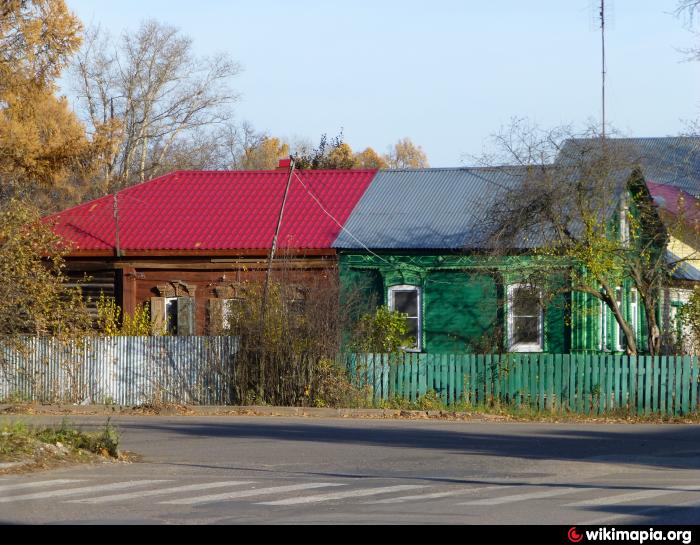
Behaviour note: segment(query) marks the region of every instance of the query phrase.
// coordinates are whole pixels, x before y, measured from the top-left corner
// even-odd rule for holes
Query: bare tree
[[[152,20],[144,22],[135,32],[125,32],[116,45],[110,35],[98,27],[87,32],[84,46],[73,63],[73,79],[84,119],[93,129],[113,118],[119,125],[115,130],[112,154],[106,162],[105,173],[113,190],[161,174],[173,161],[179,164],[184,156],[182,151],[189,143],[202,142],[202,137],[214,139],[214,128],[231,119],[231,106],[238,98],[230,87],[231,80],[241,69],[227,55],[221,54],[208,58],[199,58],[194,55],[191,39],[183,35],[175,28]]]
[[[678,17],[684,19],[685,25],[696,37],[696,39],[700,39],[700,33],[694,28],[697,21],[698,13],[700,13],[700,0],[678,0],[678,1],[674,14]],[[700,44],[683,51],[687,55],[689,60],[700,60]]]
[[[487,232],[490,246],[500,255],[524,251],[531,257],[521,265],[523,278],[551,296],[569,291],[587,294],[607,307],[624,334],[627,353],[636,354],[641,349],[630,317],[622,308],[619,287],[626,282],[635,288],[645,312],[649,354],[659,354],[661,347],[661,332],[657,317],[661,291],[668,283],[672,267],[678,263],[668,263],[667,245],[672,226],[661,221],[658,209],[650,195],[639,167],[641,160],[622,140],[617,142],[601,138],[595,131],[574,135],[567,128],[545,131],[517,122],[496,138],[504,153],[496,162],[518,164],[522,173],[522,182],[504,190],[490,211]],[[568,280],[562,285],[562,273]]]

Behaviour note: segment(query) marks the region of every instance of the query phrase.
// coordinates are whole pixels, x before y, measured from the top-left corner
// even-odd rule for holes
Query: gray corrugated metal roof
[[[499,195],[517,187],[526,174],[526,169],[518,167],[478,168],[387,170],[379,172],[345,224],[346,231],[342,232],[334,244],[336,248],[358,249],[362,247],[357,238],[368,247],[378,249],[457,249],[466,247],[479,248],[484,237],[481,228],[489,208]]]
[[[489,236],[488,229],[494,226],[488,221],[494,205],[501,201],[507,193],[518,188],[535,167],[503,166],[488,168],[423,169],[387,170],[379,172],[354,210],[333,246],[339,249],[360,249],[364,246],[375,249],[484,249]],[[540,245],[549,232],[546,227],[533,228],[514,237],[519,248],[530,248]],[[630,171],[620,171],[612,178],[620,191],[629,176]],[[562,176],[574,176],[574,171],[562,168]],[[577,226],[575,220],[570,229],[577,231]],[[616,208],[612,202],[607,215]]]
[[[609,138],[605,140],[607,146],[634,164],[640,166],[646,179],[654,183],[669,185],[679,188],[696,197],[700,197],[700,137],[655,137],[653,138]],[[579,157],[580,152],[591,152],[601,145],[600,139],[571,139],[564,144],[557,160],[561,163]]]

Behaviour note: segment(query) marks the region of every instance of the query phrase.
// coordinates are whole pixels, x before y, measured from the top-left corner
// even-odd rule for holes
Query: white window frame
[[[621,351],[625,351],[625,347],[623,344],[624,333],[616,318],[615,322],[617,334],[615,340],[615,350],[619,352]],[[625,316],[623,304],[623,287],[616,287],[615,290],[616,301],[618,306],[618,308],[623,317]]]
[[[417,316],[412,318],[417,318],[416,347],[403,347],[404,351],[418,353],[422,351],[422,329],[423,325],[422,310],[422,291],[419,286],[411,285],[399,285],[397,286],[392,286],[388,288],[388,297],[389,309],[394,312],[395,308],[394,294],[397,292],[415,292],[417,295]]]
[[[599,330],[600,338],[600,351],[609,351],[608,344],[609,339],[608,338],[609,333],[608,330],[608,307],[606,303],[601,300],[600,303],[601,308],[600,315],[600,326]]]
[[[231,310],[230,306],[234,298],[223,298],[221,305],[221,328],[225,330],[229,330],[230,326]]]
[[[629,208],[626,197],[623,197],[620,207],[619,227],[620,231],[620,240],[625,248],[630,244],[631,234],[630,225],[628,216],[629,212]]]
[[[634,294],[634,299],[630,302],[631,324],[632,329],[635,337],[636,342],[639,336],[638,330],[639,302],[639,296],[638,292],[636,288],[631,288],[630,294]]]
[[[533,289],[532,286],[525,284],[513,284],[508,286],[508,306],[507,310],[508,322],[508,330],[509,352],[526,352],[535,353],[544,351],[544,310],[540,307],[538,318],[538,343],[514,343],[514,334],[513,295],[515,290],[520,289]],[[542,294],[540,290],[536,290],[541,301]]]

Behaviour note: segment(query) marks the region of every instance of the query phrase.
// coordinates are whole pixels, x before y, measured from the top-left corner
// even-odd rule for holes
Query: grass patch
[[[592,408],[588,414],[556,409],[551,411],[542,410],[528,405],[517,406],[497,403],[478,405],[461,402],[451,405],[445,404],[440,396],[436,392],[431,390],[421,397],[414,401],[399,397],[378,402],[367,401],[365,408],[372,408],[413,412],[421,412],[440,413],[433,416],[440,417],[476,416],[491,417],[518,422],[611,423],[700,423],[700,414],[676,415],[663,415],[659,414],[639,415],[636,409],[619,408],[599,414]]]
[[[59,426],[30,426],[22,421],[0,424],[0,463],[6,464],[19,463],[22,468],[48,467],[64,462],[90,462],[102,459],[119,460],[124,458],[119,450],[119,433],[108,419],[102,431],[86,432],[75,427],[65,418]]]

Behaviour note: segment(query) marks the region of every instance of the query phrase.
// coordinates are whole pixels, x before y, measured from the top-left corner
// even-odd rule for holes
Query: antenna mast
[[[605,93],[606,81],[606,63],[605,40],[605,0],[600,0],[600,14],[601,30],[602,74],[602,89],[601,87],[602,95],[602,138],[605,139],[606,135],[606,97]]]

